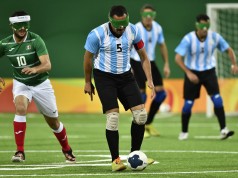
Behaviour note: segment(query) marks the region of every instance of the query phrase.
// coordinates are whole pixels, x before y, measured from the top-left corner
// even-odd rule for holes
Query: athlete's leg
[[[113,108],[115,109],[108,110],[106,113],[106,137],[109,148],[111,155],[112,161],[113,161],[119,157],[119,133],[118,129],[119,119],[119,108]]]
[[[148,114],[148,118],[145,127],[146,132],[150,135],[154,136],[158,136],[160,135],[156,128],[152,125],[154,118],[160,107],[160,106],[165,99],[166,97],[166,93],[163,87],[163,79],[161,74],[157,66],[156,66],[155,62],[152,61],[151,63],[151,67],[153,79],[153,82],[155,86],[156,95],[153,101],[151,102],[150,107]],[[146,134],[145,135],[146,137]]]
[[[131,139],[132,137],[131,144],[131,152],[136,150],[140,150],[142,143],[145,129],[145,125],[147,118],[147,113],[144,107],[144,104],[143,104],[136,106],[131,108],[131,109],[133,116],[133,120],[131,126]]]
[[[66,130],[62,122],[60,122],[58,118],[55,118],[44,115],[44,117],[47,123],[52,130],[54,134],[59,142],[62,148],[62,152],[64,153],[66,160],[67,163],[72,163],[76,162],[76,159],[72,152],[72,150],[68,142],[68,139]]]
[[[188,128],[189,122],[191,115],[191,113],[194,102],[193,100],[186,100],[185,99],[184,104],[182,111],[182,132],[186,133],[187,131],[188,133]]]
[[[117,89],[118,83],[117,83],[120,78],[120,74],[119,76],[103,72],[96,69],[94,69],[94,76],[95,84],[102,106],[104,115],[105,113],[106,115],[106,124],[105,133],[109,149],[111,154],[112,162],[112,170],[115,171],[125,169],[125,165],[124,165],[120,162],[119,153],[119,133],[118,129],[119,117],[119,108],[117,100],[117,93],[118,95]]]
[[[145,125],[150,124],[152,123],[154,118],[156,114],[159,109],[160,106],[165,99],[166,97],[166,93],[163,87],[161,86],[155,86],[156,95],[150,106],[149,112],[148,114],[148,118],[146,123],[147,124]]]
[[[211,95],[211,99],[214,105],[214,112],[218,119],[218,120],[220,126],[220,130],[224,129],[226,126],[225,116],[225,112],[224,110],[222,96],[221,98],[220,94],[216,94],[212,96]]]
[[[49,80],[45,81],[39,85],[34,87],[30,87],[34,94],[33,97],[34,100],[36,105],[41,113],[43,114],[46,121],[50,127],[53,131],[53,132],[60,144],[62,148],[62,150],[66,158],[66,162],[75,162],[75,157],[73,156],[71,148],[68,142],[68,140],[66,130],[63,124],[59,121],[58,116],[58,111],[56,103],[56,100],[52,86]]]
[[[185,76],[183,89],[184,101],[184,105],[182,109],[181,117],[182,131],[179,136],[179,140],[184,140],[188,138],[188,133],[189,121],[192,113],[192,109],[194,102],[194,100],[200,96],[200,92],[201,84],[195,84],[190,81],[186,75]]]
[[[118,171],[126,169],[126,166],[122,163],[120,158],[119,155],[119,134],[118,130],[119,120],[119,108],[113,108],[115,109],[111,109],[106,112],[107,121],[106,122],[106,137],[109,148],[111,154],[112,162],[112,171]]]
[[[17,151],[13,157],[12,156],[12,161],[15,162],[19,162],[24,160],[25,159],[24,148],[24,144],[26,128],[26,119],[27,109],[30,102],[31,102],[32,96],[31,92],[28,89],[26,85],[22,83],[15,80],[13,80],[13,94],[14,98],[15,110],[16,110],[13,124],[14,128],[14,132],[16,147],[17,145]]]
[[[58,118],[55,118],[49,117],[45,115],[44,116],[44,117],[47,123],[52,130],[57,139],[62,147],[63,152],[64,151],[69,151],[70,149],[70,145],[69,147],[68,140],[66,130],[62,122],[60,122]]]
[[[15,103],[16,113],[14,119],[14,124],[13,122],[14,128],[15,141],[16,143],[18,152],[19,151],[24,151],[24,142],[26,127],[26,116],[28,104],[28,100],[25,96],[21,95],[15,98]]]
[[[215,69],[211,69],[213,70],[209,70],[207,75],[209,79],[205,80],[204,85],[208,93],[209,94],[214,105],[214,112],[218,120],[219,126],[220,126],[221,136],[222,139],[225,139],[233,135],[234,133],[234,131],[229,131],[226,126],[226,119],[225,114],[222,97],[220,95],[218,80],[216,74]]]

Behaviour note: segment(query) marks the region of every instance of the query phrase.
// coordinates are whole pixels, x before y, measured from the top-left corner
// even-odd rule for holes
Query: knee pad
[[[147,119],[147,113],[144,107],[143,109],[132,111],[133,115],[133,122],[136,124],[140,125],[144,125],[146,123]]]
[[[119,113],[115,112],[110,112],[112,113],[109,113],[106,115],[107,119],[106,124],[106,128],[107,130],[116,131],[118,130]]]
[[[144,104],[146,102],[147,96],[145,93],[141,93],[141,97]]]
[[[166,96],[166,92],[163,90],[161,91],[156,92],[156,95],[154,100],[159,103],[161,103],[165,100]]]
[[[182,111],[184,113],[191,113],[192,108],[194,103],[194,101],[190,100],[185,100],[184,105]]]
[[[213,95],[211,98],[211,99],[213,102],[215,108],[219,108],[223,107],[223,101],[220,95],[221,94],[215,94],[217,95]]]

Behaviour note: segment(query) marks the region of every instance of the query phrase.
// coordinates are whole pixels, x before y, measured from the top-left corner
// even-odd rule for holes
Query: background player
[[[233,135],[235,131],[229,131],[226,126],[225,113],[223,105],[222,97],[220,95],[219,87],[215,69],[216,63],[214,53],[215,48],[218,48],[222,52],[226,51],[232,63],[231,68],[232,75],[238,73],[238,69],[236,61],[236,57],[233,50],[224,39],[221,35],[215,32],[208,30],[210,25],[209,17],[205,14],[201,14],[196,17],[196,31],[193,31],[184,36],[182,40],[175,50],[176,54],[175,58],[176,62],[179,66],[185,73],[184,86],[184,105],[182,111],[182,131],[179,135],[179,140],[184,140],[188,138],[188,130],[189,120],[191,116],[192,107],[196,98],[199,98],[200,93],[200,89],[203,84],[212,101],[214,105],[214,112],[217,117],[220,126],[221,134],[221,139],[225,139]],[[185,59],[183,62],[183,57]]]
[[[131,151],[140,150],[143,139],[144,131],[144,126],[147,119],[147,114],[140,96],[140,92],[132,73],[131,74],[130,57],[130,51],[131,45],[134,45],[140,56],[143,68],[148,81],[148,87],[152,89],[151,97],[154,98],[154,88],[151,73],[150,63],[145,50],[143,41],[139,32],[135,26],[129,23],[129,15],[125,7],[121,6],[113,6],[109,13],[109,22],[105,23],[94,29],[88,35],[85,46],[86,51],[84,57],[85,85],[84,89],[86,93],[90,94],[92,99],[92,94],[94,94],[94,88],[91,82],[92,65],[94,65],[93,73],[96,87],[103,109],[103,113],[105,113],[107,118],[106,125],[106,136],[112,159],[112,171],[117,171],[126,169],[126,166],[121,161],[119,155],[119,134],[118,130],[119,116],[119,108],[117,98],[119,99],[126,110],[130,109],[133,115],[133,120],[131,126]],[[154,161],[148,160],[150,164]]]
[[[154,20],[156,16],[156,12],[152,5],[147,4],[142,7],[141,12],[142,21],[137,23],[136,25],[140,31],[143,39],[146,51],[150,60],[153,79],[153,82],[155,86],[156,95],[150,106],[148,117],[145,127],[145,132],[144,137],[146,138],[150,136],[159,136],[159,133],[152,124],[155,116],[161,104],[166,98],[166,93],[163,87],[163,80],[155,61],[155,49],[157,44],[159,45],[161,54],[164,61],[164,66],[163,70],[166,78],[169,77],[170,73],[169,63],[168,56],[168,52],[166,44],[164,38],[162,27],[156,22]],[[145,83],[146,81],[146,77],[140,62],[140,58],[134,47],[131,52],[131,64],[135,77],[140,89],[142,99],[145,104],[147,96],[146,93],[146,87]]]
[[[17,11],[9,18],[11,27],[13,30],[13,34],[6,38],[0,41],[0,57],[6,55],[9,59],[13,68],[13,93],[16,112],[14,119],[14,129],[15,141],[17,146],[17,150],[15,154],[12,158],[12,162],[21,162],[25,160],[24,143],[26,128],[26,115],[28,106],[32,99],[33,99],[39,110],[43,115],[46,121],[52,130],[62,147],[62,151],[65,156],[67,162],[73,163],[76,161],[71,148],[68,142],[65,126],[58,120],[58,113],[54,91],[48,78],[51,67],[50,59],[44,41],[36,34],[29,31],[28,30],[30,26],[30,17],[25,11]]]

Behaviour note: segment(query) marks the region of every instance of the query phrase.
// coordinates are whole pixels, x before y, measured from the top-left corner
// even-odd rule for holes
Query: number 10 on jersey
[[[25,66],[26,65],[26,61],[25,56],[18,56],[17,58],[18,66]]]

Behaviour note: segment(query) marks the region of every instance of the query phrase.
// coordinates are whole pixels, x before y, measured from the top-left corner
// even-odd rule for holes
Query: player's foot
[[[181,132],[179,135],[178,139],[181,140],[187,140],[188,138],[188,132]]]
[[[112,164],[112,171],[121,171],[125,169],[126,169],[126,167],[122,162],[120,159],[120,157],[119,157],[113,161]]]
[[[148,131],[151,136],[160,136],[160,135],[156,128],[151,124],[147,124],[146,126],[145,124],[145,130]]]
[[[154,163],[155,161],[155,160],[151,158],[147,158],[147,164],[150,165]]]
[[[144,134],[144,138],[149,138],[150,136],[149,132],[146,130],[145,130]]]
[[[17,151],[14,155],[11,160],[13,162],[24,162],[25,160],[25,155],[23,151]]]
[[[232,136],[233,134],[234,136],[234,131],[230,131],[226,128],[225,128],[221,130],[221,137],[220,135],[221,140],[224,140]]]
[[[72,151],[71,147],[69,151],[63,151],[62,149],[63,154],[65,155],[66,163],[76,163],[76,159],[72,152]]]

